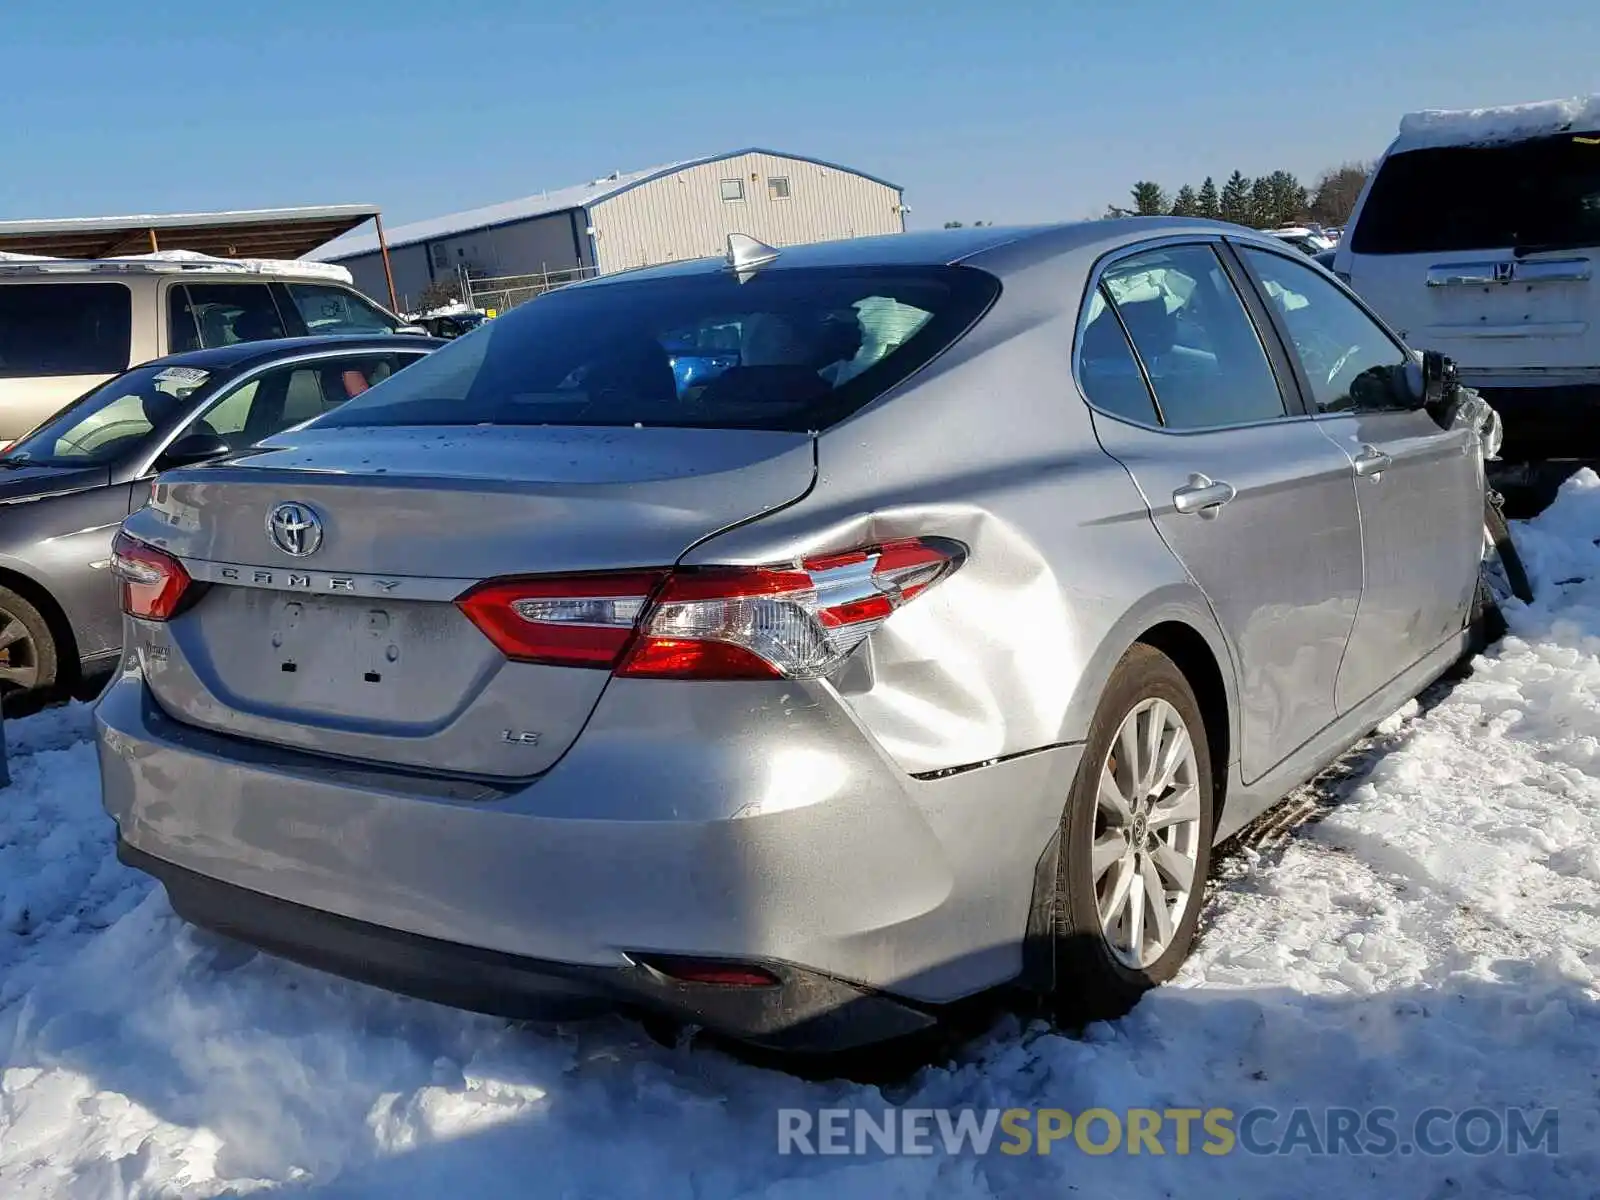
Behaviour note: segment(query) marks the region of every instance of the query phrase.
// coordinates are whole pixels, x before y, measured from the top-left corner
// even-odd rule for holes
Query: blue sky
[[[1285,167],[1310,178],[1322,166],[1378,153],[1407,109],[1516,102],[1600,90],[1600,8],[1593,1],[1339,0],[1313,19],[1291,3],[1035,0],[583,0],[450,0],[277,0],[260,3],[5,0],[5,99],[0,118],[0,219],[350,202],[380,203],[391,225],[703,153],[757,144],[837,160],[904,184],[915,227],[957,220],[1039,221],[1095,215],[1142,176],[1166,183]]]

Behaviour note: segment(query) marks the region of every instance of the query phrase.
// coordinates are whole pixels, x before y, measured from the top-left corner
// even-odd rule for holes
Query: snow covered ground
[[[1322,818],[1226,858],[1201,946],[1178,983],[1150,995],[1128,1018],[1075,1037],[1013,1024],[994,1030],[955,1061],[888,1089],[806,1081],[756,1068],[700,1046],[663,1049],[622,1019],[535,1030],[413,1002],[295,968],[186,930],[146,880],[114,862],[82,706],[48,712],[10,726],[15,786],[0,799],[0,1193],[8,1197],[208,1196],[271,1189],[317,1197],[808,1197],[1229,1196],[1584,1197],[1600,1194],[1600,497],[1600,479],[1586,473],[1518,536],[1542,599],[1509,614],[1513,633],[1469,678],[1394,717],[1337,777],[1298,798]],[[1271,1108],[1392,1107],[1405,1122],[1428,1107],[1559,1109],[1558,1153],[1488,1154],[1089,1156],[1065,1142],[1040,1155],[779,1156],[777,1109],[892,1105],[933,1108]]]

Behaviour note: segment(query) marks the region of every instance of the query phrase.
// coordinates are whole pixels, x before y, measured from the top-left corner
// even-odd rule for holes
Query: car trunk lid
[[[803,496],[814,478],[813,440],[804,434],[705,429],[467,428],[304,430],[243,461],[164,475],[149,505],[128,520],[128,533],[177,557],[206,590],[161,628],[143,630],[147,679],[158,702],[178,719],[262,740],[340,756],[472,774],[526,777],[550,766],[582,728],[609,675],[603,670],[509,662],[452,602],[473,585],[494,577],[670,566],[697,540]],[[321,542],[274,540],[270,517],[285,503],[315,520]]]

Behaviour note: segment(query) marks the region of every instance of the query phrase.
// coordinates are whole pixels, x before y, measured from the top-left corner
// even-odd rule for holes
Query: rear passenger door
[[[1411,355],[1358,304],[1313,267],[1271,250],[1240,246],[1240,254],[1257,281],[1285,341],[1290,346],[1320,429],[1352,460],[1363,536],[1367,580],[1351,641],[1340,672],[1336,700],[1341,712],[1349,710],[1461,631],[1477,582],[1483,535],[1481,458],[1475,438],[1466,430],[1446,430],[1407,401],[1400,378]]]
[[[1101,263],[1079,336],[1078,373],[1103,448],[1124,464],[1142,491],[1158,531],[1204,593],[1233,654],[1240,704],[1239,756],[1245,781],[1254,782],[1334,719],[1338,670],[1355,618],[1363,581],[1360,532],[1350,461],[1305,416],[1282,348],[1262,340],[1238,285],[1219,240],[1140,247]]]

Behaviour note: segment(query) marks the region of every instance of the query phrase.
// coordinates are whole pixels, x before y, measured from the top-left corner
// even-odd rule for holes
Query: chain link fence
[[[597,273],[595,268],[583,267],[569,270],[555,271],[543,271],[533,274],[481,278],[467,277],[462,281],[465,289],[464,301],[471,307],[502,312],[554,289],[592,277]]]

